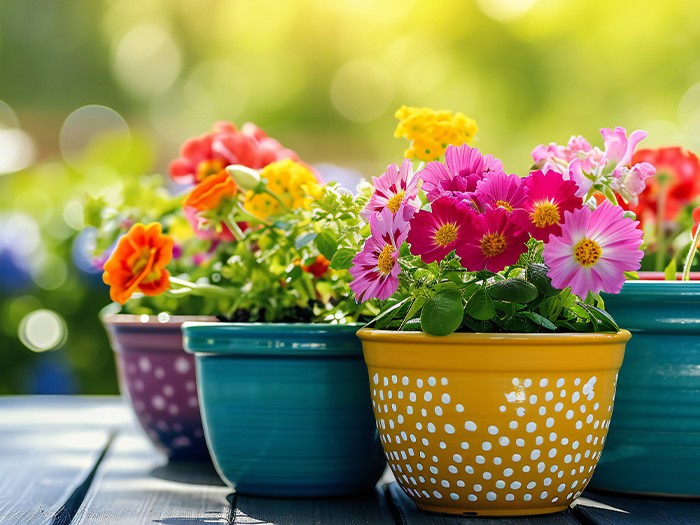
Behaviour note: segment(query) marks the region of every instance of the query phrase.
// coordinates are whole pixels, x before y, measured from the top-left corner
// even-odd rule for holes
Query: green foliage
[[[404,259],[403,269],[407,277],[408,285],[402,285],[395,297],[383,303],[380,316],[374,320],[378,329],[401,329],[418,328],[431,335],[447,335],[454,332],[519,332],[523,333],[584,332],[614,332],[620,330],[612,317],[604,311],[602,297],[591,293],[584,302],[568,289],[560,290],[553,288],[547,275],[548,267],[542,262],[540,245],[536,242],[529,242],[527,251],[516,264],[499,273],[484,271],[473,273],[465,270],[452,254],[439,263],[423,264],[419,258],[408,255]]]

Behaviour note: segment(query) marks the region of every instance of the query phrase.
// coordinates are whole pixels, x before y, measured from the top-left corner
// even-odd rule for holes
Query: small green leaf
[[[533,263],[527,266],[526,274],[527,280],[531,283],[536,286],[539,292],[547,296],[556,294],[558,290],[551,285],[551,280],[547,275],[549,269],[545,264],[539,263]]]
[[[535,312],[528,311],[526,312],[521,312],[520,315],[524,316],[537,324],[542,327],[553,331],[557,329],[556,325],[547,318]]]
[[[676,279],[677,266],[676,259],[672,258],[670,262],[666,267],[664,271],[665,280],[675,281]]]
[[[407,321],[400,326],[398,330],[405,331],[421,331],[421,322],[419,318],[414,318]]]
[[[417,296],[411,305],[404,319],[405,323],[414,318],[419,311],[423,308],[427,301],[427,297],[423,296]]]
[[[348,248],[342,248],[338,249],[331,260],[330,267],[335,270],[346,270],[352,267],[352,262],[356,254],[355,250]]]
[[[312,242],[317,236],[317,232],[309,232],[298,237],[295,241],[295,248],[298,250]]]
[[[330,262],[338,249],[338,241],[333,232],[328,230],[324,230],[318,234],[315,239],[315,243],[320,253]]]
[[[457,290],[446,289],[437,294],[432,298],[427,300],[422,310],[420,319],[422,330],[431,335],[441,336],[451,334],[461,325],[464,314],[464,308],[461,295]]]
[[[504,331],[513,332],[531,333],[540,331],[540,326],[529,319],[529,318],[520,314],[516,314],[515,316],[506,318],[498,321],[498,323]]]
[[[601,309],[591,305],[585,305],[585,308],[590,312],[595,331],[609,331],[618,332],[620,328],[610,314]]]
[[[399,301],[388,308],[381,313],[365,325],[367,327],[372,324],[376,324],[379,329],[380,321],[386,320],[386,323],[390,322],[396,314],[399,309],[406,303],[411,299],[407,297]],[[387,301],[388,304],[391,300]]]
[[[486,287],[486,289],[491,298],[502,301],[520,303],[527,303],[535,299],[538,295],[538,290],[536,286],[520,278],[512,278],[496,282]]]
[[[624,273],[625,279],[630,280],[639,280],[640,278],[638,272],[634,271],[625,271]],[[674,272],[675,274],[675,269]]]
[[[478,287],[467,301],[466,308],[466,312],[472,317],[478,320],[485,321],[489,320],[495,317],[496,313],[493,300],[483,287]]]
[[[462,324],[474,332],[489,333],[494,331],[494,324],[490,321],[482,321],[475,319],[468,315],[465,315]]]

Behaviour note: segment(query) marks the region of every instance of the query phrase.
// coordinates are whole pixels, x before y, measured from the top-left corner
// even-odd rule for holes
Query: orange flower
[[[163,234],[159,223],[152,223],[147,226],[137,223],[120,239],[115,250],[104,265],[103,281],[110,286],[110,298],[123,305],[137,290],[146,295],[157,295],[167,290],[170,285],[170,273],[164,268],[172,258],[173,239]]]
[[[309,265],[303,265],[302,267],[303,271],[313,274],[315,277],[320,278],[324,276],[327,272],[330,266],[330,262],[322,255],[318,255],[313,263]]]
[[[237,185],[224,169],[215,174],[204,179],[190,192],[183,206],[193,207],[199,211],[204,211],[217,208],[224,198],[231,198],[237,194]]]

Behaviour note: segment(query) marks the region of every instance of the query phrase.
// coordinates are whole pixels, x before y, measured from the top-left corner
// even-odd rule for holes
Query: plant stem
[[[230,296],[235,295],[237,291],[223,288],[218,286],[207,284],[198,284],[171,276],[170,279],[171,284],[175,284],[184,288],[190,289],[192,293],[197,293],[200,295],[215,294],[213,295]]]
[[[698,242],[700,242],[700,227],[698,227],[695,233],[692,238],[691,246],[688,252],[684,265],[684,269],[683,273],[682,280],[687,281],[689,280],[690,269],[698,246]]]
[[[665,267],[666,249],[665,227],[664,229],[667,195],[667,189],[665,185],[661,185],[659,189],[656,210],[656,239],[657,249],[655,255],[655,271],[663,271]]]

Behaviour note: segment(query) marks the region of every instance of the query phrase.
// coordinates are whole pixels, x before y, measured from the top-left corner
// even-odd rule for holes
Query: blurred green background
[[[41,392],[109,393],[117,390],[113,359],[96,313],[109,302],[106,288],[85,257],[87,243],[82,230],[82,199],[89,193],[115,191],[126,178],[164,171],[185,138],[206,132],[216,120],[253,121],[310,162],[347,179],[379,175],[388,163],[399,161],[405,145],[393,137],[394,111],[403,104],[461,111],[476,119],[480,127],[476,146],[503,159],[508,172],[526,173],[533,146],[581,134],[600,147],[599,128],[619,125],[651,133],[642,146],[678,145],[700,151],[700,5],[695,2],[524,0],[335,0],[4,0],[0,5],[0,393]]]

